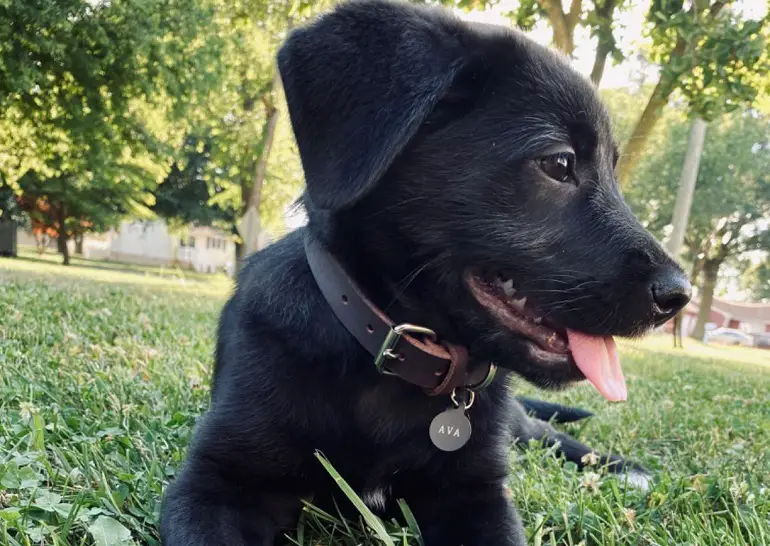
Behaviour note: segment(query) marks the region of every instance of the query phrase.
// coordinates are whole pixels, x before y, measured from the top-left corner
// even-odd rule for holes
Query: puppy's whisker
[[[545,295],[552,294],[561,294],[568,295],[582,290],[578,287],[571,287],[573,288],[557,289],[546,289],[528,290],[526,295],[531,296]]]
[[[549,306],[550,310],[569,311],[578,310],[579,306],[574,305],[578,302],[587,299],[593,298],[593,295],[584,295],[568,300],[563,301]]]
[[[406,199],[400,202],[383,208],[367,216],[368,219],[373,218],[385,213],[389,212],[411,202],[423,200],[428,199],[428,196],[416,196],[408,199]]]
[[[389,310],[398,300],[403,294],[409,286],[426,268],[442,259],[441,254],[430,259],[420,266],[417,267],[408,274],[396,285],[397,291],[390,303],[385,307],[384,311]]]
[[[570,292],[585,289],[592,286],[601,285],[601,281],[585,281],[578,284],[574,284],[570,281],[563,281],[555,279],[539,281],[537,284],[548,284],[565,285],[564,289],[560,287],[550,288],[536,288],[528,289],[527,292],[531,294],[542,293],[549,293]],[[529,283],[523,283],[521,286],[522,289],[526,289]]]

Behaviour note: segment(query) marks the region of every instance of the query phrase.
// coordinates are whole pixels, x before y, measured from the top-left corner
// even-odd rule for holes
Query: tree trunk
[[[691,283],[694,287],[697,283],[697,279],[702,269],[703,263],[703,259],[696,257],[693,262],[692,267],[690,274]]]
[[[594,61],[590,77],[595,86],[599,87],[605,69],[608,56],[612,51],[615,44],[612,35],[614,12],[616,8],[617,0],[606,0],[601,4],[598,2],[594,2],[594,14],[598,21],[599,31],[597,34],[597,44]]]
[[[604,42],[600,39],[596,49],[594,62],[590,76],[590,78],[596,87],[599,87],[606,65],[607,59],[611,50],[611,45]]]
[[[57,241],[57,245],[58,251],[63,257],[63,265],[68,266],[70,265],[70,260],[69,251],[67,243],[68,242],[68,238],[65,232],[61,232],[58,237]]]
[[[582,0],[572,0],[570,6],[569,13],[564,13],[561,0],[538,0],[543,10],[545,11],[553,32],[553,42],[555,47],[567,55],[572,56],[575,47],[574,40],[574,32],[580,17],[582,6]]]
[[[673,320],[673,348],[683,348],[682,336],[683,316],[683,312],[679,312]]]
[[[262,148],[260,156],[256,164],[253,182],[248,200],[246,204],[246,209],[252,206],[259,209],[265,177],[266,177],[267,166],[273,143],[278,119],[278,109],[269,101],[266,105],[266,119],[262,133]]]
[[[272,83],[261,97],[265,107],[265,118],[260,139],[258,158],[254,166],[254,175],[251,181],[243,181],[241,187],[242,204],[241,211],[241,216],[253,207],[258,211],[260,207],[263,188],[267,171],[267,167],[275,136],[279,114],[278,110],[272,100],[272,96],[277,90],[280,84],[280,77],[276,69]],[[245,256],[244,245],[236,245],[236,251],[237,263],[236,270],[240,270],[240,265]],[[250,234],[240,233],[242,239],[259,238],[259,232]]]
[[[692,337],[698,340],[703,340],[705,333],[705,327],[709,319],[717,278],[719,268],[721,264],[721,260],[706,260],[702,269],[703,282],[700,291],[700,304],[696,324],[693,332]]]
[[[685,314],[685,308],[676,315],[673,323],[674,347],[684,348],[683,341],[683,321]],[[693,263],[689,278],[692,284],[695,285],[701,270],[702,261],[696,257]]]
[[[235,261],[236,268],[235,266],[236,275],[240,270],[241,265],[245,257],[244,254],[244,245],[241,243],[235,243],[235,256],[236,262]]]
[[[45,252],[48,242],[46,235],[42,233],[35,233],[35,238],[37,254],[42,256]]]
[[[671,92],[671,86],[663,83],[662,78],[657,84],[640,118],[635,127],[631,136],[623,148],[617,167],[617,175],[622,187],[627,187],[635,168],[638,163],[657,122],[661,118]]]
[[[693,196],[698,174],[699,166],[704,144],[707,124],[702,118],[695,118],[692,124],[685,158],[682,169],[672,222],[673,228],[671,235],[666,245],[668,250],[674,258],[678,258],[684,238],[691,207]]]
[[[84,236],[83,234],[79,234],[74,237],[75,245],[75,254],[82,256],[83,254],[83,250]]]
[[[555,47],[570,57],[574,51],[574,38],[566,24],[566,22],[561,22],[553,25],[553,41]]]

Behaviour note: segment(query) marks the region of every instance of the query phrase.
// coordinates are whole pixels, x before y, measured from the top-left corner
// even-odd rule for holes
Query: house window
[[[222,250],[224,250],[227,248],[227,244],[226,240],[219,238],[208,238],[207,241],[207,248]]]
[[[183,247],[187,247],[194,248],[195,246],[195,238],[193,237],[189,237],[185,240],[184,238],[180,238],[180,246]]]

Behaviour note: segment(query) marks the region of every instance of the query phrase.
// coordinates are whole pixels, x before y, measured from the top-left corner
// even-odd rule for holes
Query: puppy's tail
[[[595,414],[586,410],[543,401],[524,397],[516,397],[517,401],[521,404],[527,413],[536,418],[543,421],[551,421],[557,423],[566,423],[578,421],[592,416]]]

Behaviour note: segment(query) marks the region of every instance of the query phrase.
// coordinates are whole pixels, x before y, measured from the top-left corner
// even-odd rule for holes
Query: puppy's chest
[[[407,388],[391,381],[377,384],[360,390],[354,398],[353,417],[356,431],[367,441],[379,446],[396,447],[408,442],[420,446],[429,444],[429,427],[434,417],[452,406],[449,397],[433,398],[412,387]]]

